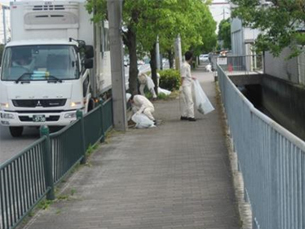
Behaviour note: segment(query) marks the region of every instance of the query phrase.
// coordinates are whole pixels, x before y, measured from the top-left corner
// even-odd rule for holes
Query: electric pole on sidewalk
[[[126,89],[124,68],[123,59],[123,45],[121,32],[122,30],[122,0],[107,0],[107,5],[109,25],[109,34],[110,46],[111,62],[112,88],[113,110],[113,123],[116,130],[126,131],[127,127],[126,106]]]

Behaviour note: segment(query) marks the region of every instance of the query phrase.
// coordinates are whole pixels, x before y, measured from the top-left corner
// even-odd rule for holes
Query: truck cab
[[[94,100],[111,88],[110,50],[108,42],[107,23],[103,22],[92,24],[91,15],[86,11],[84,2],[58,1],[50,2],[28,1],[12,2],[10,7],[11,11],[11,25],[12,41],[6,44],[2,60],[0,80],[0,125],[8,126],[13,137],[21,136],[24,127],[38,127],[42,125],[55,126],[66,126],[76,119],[76,111],[81,110],[85,113],[94,107]]]

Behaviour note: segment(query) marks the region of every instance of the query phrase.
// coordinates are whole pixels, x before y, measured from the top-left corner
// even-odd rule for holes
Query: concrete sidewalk
[[[48,209],[39,211],[21,228],[38,229],[151,229],[177,229],[181,228],[190,229],[235,229],[240,228],[237,206],[234,195],[234,191],[227,149],[225,143],[225,135],[220,110],[216,103],[216,92],[213,74],[204,72],[200,69],[192,72],[202,83],[203,88],[210,99],[216,110],[206,116],[196,113],[197,122],[180,121],[179,100],[158,101],[154,102],[156,110],[155,117],[162,120],[162,124],[155,128],[147,129],[129,129],[126,134],[116,133],[107,140],[108,144],[103,144],[90,158],[87,166],[83,166],[70,177],[67,182],[57,195],[61,199],[50,205]]]

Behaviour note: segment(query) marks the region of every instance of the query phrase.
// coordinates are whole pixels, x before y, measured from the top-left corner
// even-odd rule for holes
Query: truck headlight
[[[0,104],[1,108],[9,108],[9,104],[7,103],[2,103]]]
[[[82,105],[82,103],[80,102],[71,102],[71,107],[74,107]]]
[[[14,115],[9,113],[0,113],[0,117],[3,119],[14,119]]]
[[[76,112],[70,112],[72,113],[68,113],[64,115],[64,118],[71,118],[69,119],[73,118],[76,118]]]

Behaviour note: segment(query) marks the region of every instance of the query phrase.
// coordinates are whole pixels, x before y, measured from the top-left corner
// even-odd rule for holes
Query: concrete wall
[[[234,17],[231,22],[231,36],[232,54],[235,55],[242,55],[244,54],[243,47],[243,30],[241,22],[242,21]]]
[[[273,57],[272,53],[266,52],[265,55],[265,74],[267,74],[288,81],[295,83],[299,83],[298,64],[298,58],[295,58],[288,60],[287,59],[291,52],[289,48],[285,48],[279,57]]]
[[[262,104],[272,115],[277,122],[281,123],[281,125],[305,141],[305,120],[304,116],[305,112],[305,86],[298,84],[294,84],[284,80],[270,76],[266,75],[262,77],[261,85],[262,83]]]

